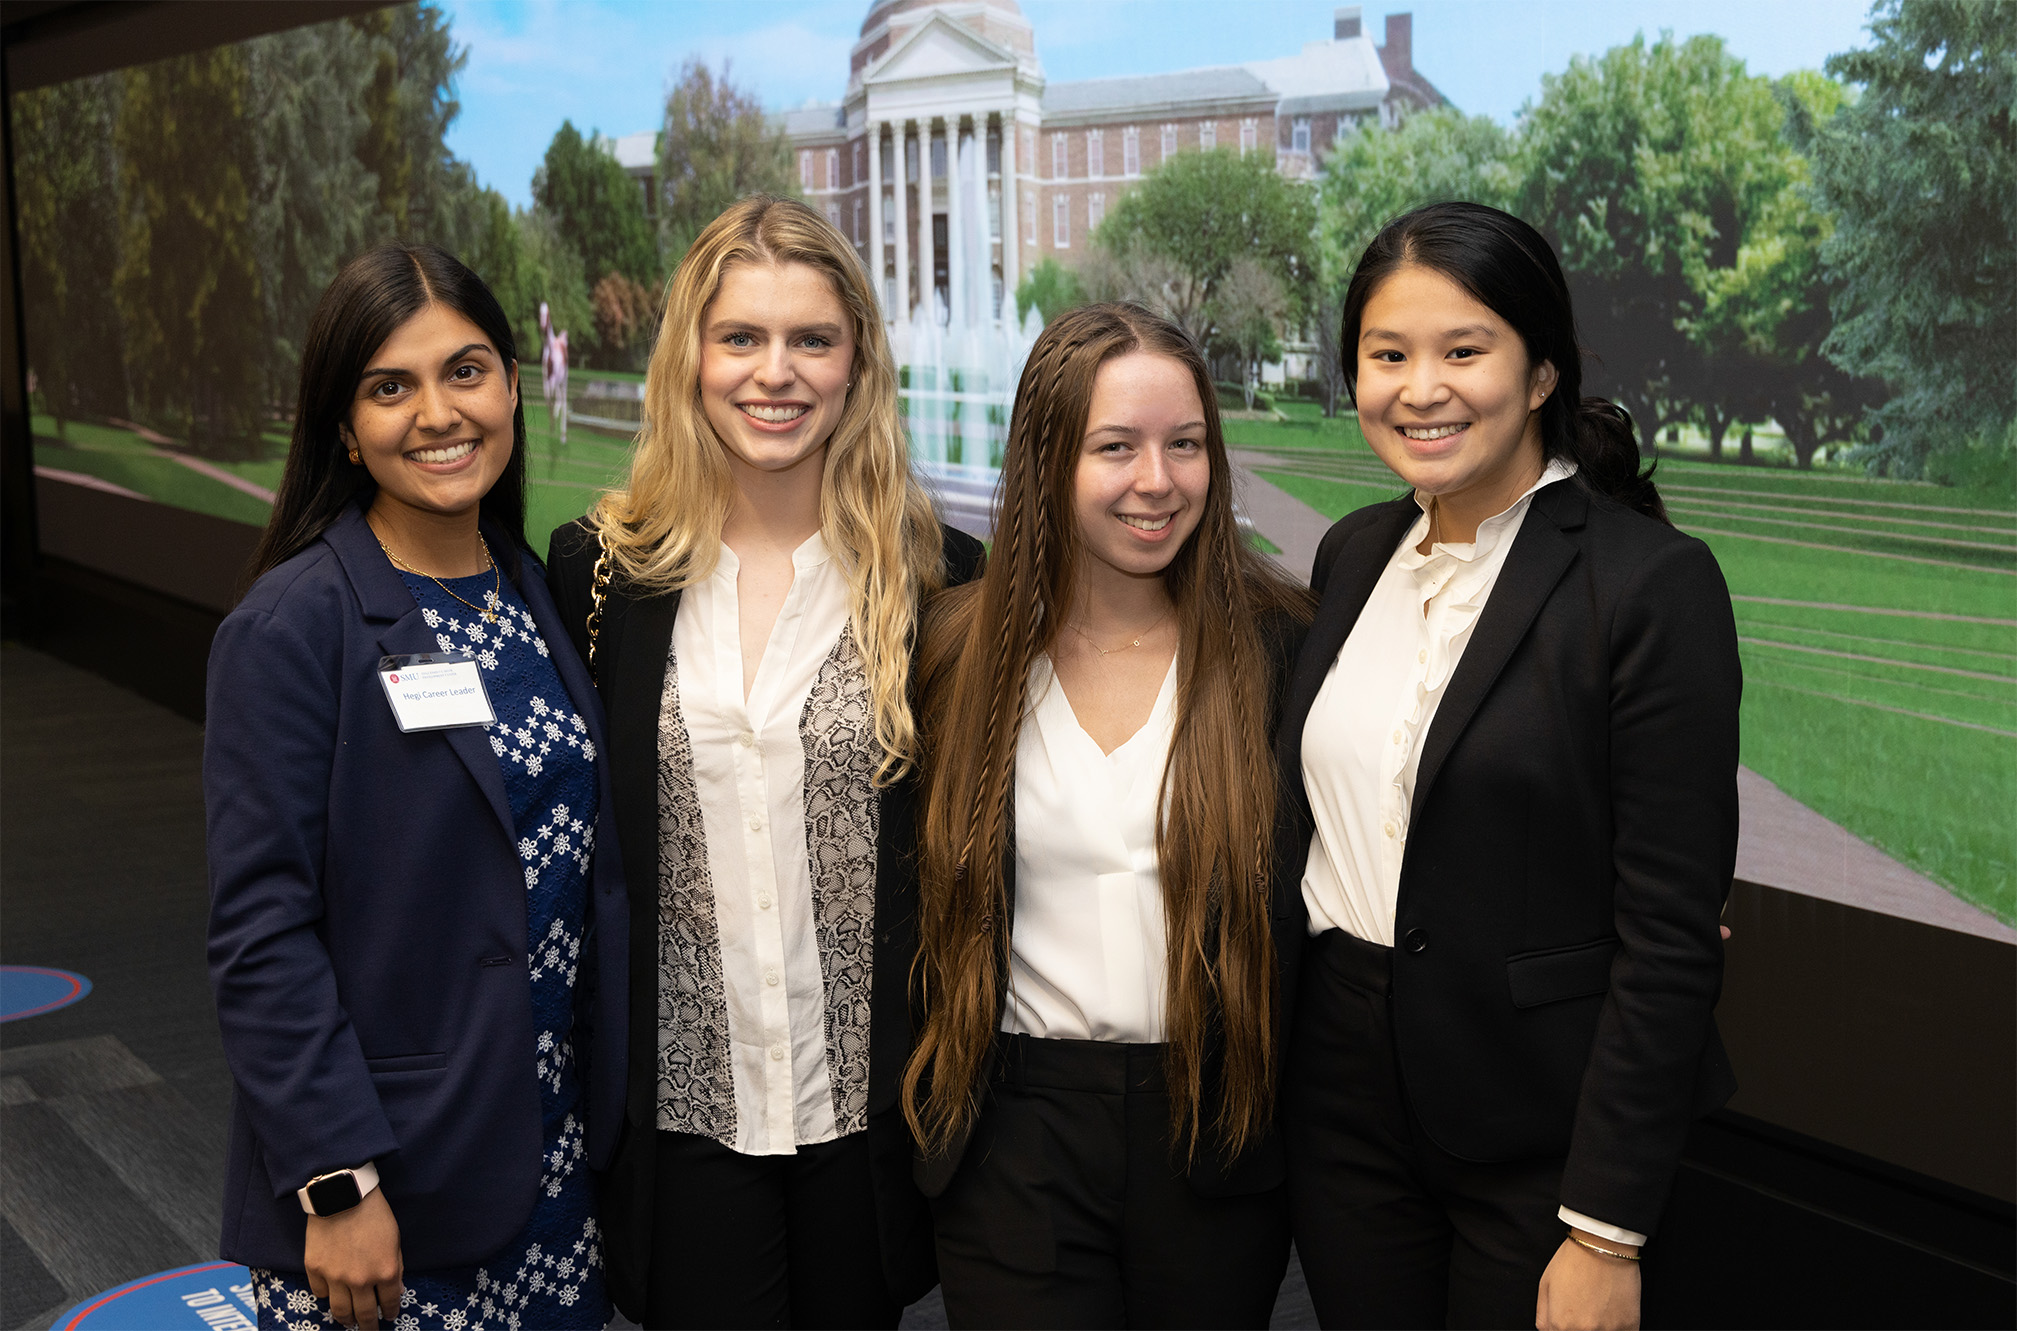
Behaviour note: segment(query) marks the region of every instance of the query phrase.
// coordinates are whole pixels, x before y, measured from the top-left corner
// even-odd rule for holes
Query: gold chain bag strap
[[[591,608],[585,624],[588,642],[587,663],[593,681],[597,682],[596,661],[599,642],[599,634],[606,596],[611,576],[611,554],[602,532],[597,530],[597,540],[600,553],[594,566],[591,587]]]

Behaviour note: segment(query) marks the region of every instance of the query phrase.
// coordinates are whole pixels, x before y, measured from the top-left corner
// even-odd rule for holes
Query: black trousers
[[[1390,1008],[1392,950],[1331,929],[1308,943],[1283,1095],[1294,1237],[1320,1324],[1325,1327],[1533,1327],[1539,1279],[1567,1232],[1557,1215],[1563,1156],[1485,1164],[1458,1159],[1430,1141],[1410,1108],[1396,1059]]]
[[[651,1328],[895,1328],[903,1309],[890,1295],[883,1272],[867,1132],[860,1132],[783,1156],[749,1156],[698,1136],[660,1131],[657,1140],[652,1256],[644,1324]]]
[[[957,1175],[933,1205],[941,1282],[949,1323],[956,1327],[1265,1327],[1287,1265],[1288,1231],[1284,1190],[1209,1199],[1193,1192],[1170,1151],[1170,1104],[1162,1076],[1162,1046],[1000,1036],[998,1072]]]

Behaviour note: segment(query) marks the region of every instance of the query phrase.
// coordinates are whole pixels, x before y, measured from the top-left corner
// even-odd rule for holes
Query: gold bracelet
[[[1589,1242],[1571,1230],[1568,1235],[1569,1239],[1587,1250],[1600,1255],[1630,1262],[1637,1262],[1641,1259],[1638,1254],[1631,1254],[1605,1247]]]

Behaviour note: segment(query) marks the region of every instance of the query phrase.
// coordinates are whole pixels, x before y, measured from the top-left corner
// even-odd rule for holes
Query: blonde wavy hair
[[[821,493],[821,533],[848,578],[851,627],[869,685],[876,737],[882,753],[875,781],[886,786],[909,770],[917,739],[909,698],[911,651],[920,599],[943,585],[942,541],[932,501],[913,475],[897,406],[897,373],[873,289],[851,245],[812,209],[796,201],[756,194],[723,211],[696,239],[670,281],[660,333],[647,370],[643,416],[626,485],[603,495],[589,516],[625,585],[648,594],[686,588],[713,574],[735,490],[723,446],[701,405],[699,389],[702,320],[727,271],[736,264],[806,264],[824,273],[852,318],[855,345],[851,390],[827,446]]]

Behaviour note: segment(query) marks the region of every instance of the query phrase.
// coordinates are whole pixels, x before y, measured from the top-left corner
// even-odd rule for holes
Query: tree
[[[613,362],[634,368],[641,364],[657,326],[659,313],[653,291],[613,271],[598,282],[590,294],[597,344]]]
[[[1896,395],[1873,414],[1881,432],[1872,461],[1901,474],[1918,475],[1931,455],[1946,449],[1991,448],[2005,457],[2017,411],[2017,379],[2008,350],[2017,337],[2017,138],[2012,118],[2017,102],[2017,3],[2012,0],[1879,0],[1870,24],[1872,47],[1831,57],[1827,72],[1861,87],[1861,94],[1830,117],[1815,120],[1807,136],[1817,193],[1834,215],[1834,230],[1821,247],[1821,261],[1837,285],[1832,301],[1834,325],[1824,344],[1827,357],[1845,371],[1882,378]]]
[[[733,85],[726,60],[717,75],[702,60],[688,60],[668,94],[658,148],[657,178],[661,247],[671,266],[684,254],[700,231],[728,206],[754,192],[797,198],[800,193],[789,146],[780,128],[773,127],[756,96]]]
[[[122,84],[115,75],[58,84],[17,96],[13,124],[23,300],[29,356],[45,407],[63,434],[66,421],[81,416],[128,415],[122,332],[111,284],[119,262],[119,216],[112,142]]]
[[[1236,258],[1249,257],[1273,275],[1295,306],[1311,275],[1311,238],[1316,214],[1309,187],[1281,177],[1270,153],[1239,154],[1230,149],[1180,153],[1152,170],[1138,187],[1123,195],[1096,235],[1094,244],[1125,261],[1152,256],[1167,261],[1170,273],[1165,304],[1172,316],[1208,343],[1212,341],[1211,301]]]
[[[1527,111],[1521,139],[1521,179],[1513,209],[1544,232],[1560,254],[1586,341],[1600,352],[1586,383],[1630,410],[1649,449],[1660,427],[1696,415],[1713,396],[1702,324],[1720,274],[1738,264],[1750,227],[1782,199],[1788,183],[1783,110],[1768,80],[1749,75],[1713,35],[1678,41],[1666,34],[1649,46],[1640,37],[1595,59],[1577,57],[1562,74],[1544,77],[1542,98]]]
[[[569,121],[563,121],[533,179],[533,194],[537,205],[553,218],[561,234],[580,256],[585,270],[597,280],[614,272],[640,284],[657,284],[659,260],[654,233],[639,189],[598,136],[585,140]]]
[[[1487,116],[1467,117],[1452,108],[1436,108],[1409,115],[1394,131],[1362,125],[1328,156],[1318,187],[1314,293],[1308,304],[1316,325],[1325,416],[1335,416],[1345,388],[1339,333],[1344,291],[1367,245],[1386,222],[1419,204],[1457,199],[1508,208],[1516,186],[1513,146],[1506,132]]]
[[[124,328],[133,414],[144,423],[181,435],[198,451],[224,457],[257,456],[266,393],[257,238],[249,225],[259,173],[249,111],[248,53],[242,43],[127,70],[114,134],[124,226],[113,289]]]
[[[1252,410],[1260,364],[1281,355],[1275,329],[1288,312],[1288,299],[1273,271],[1251,255],[1235,257],[1218,283],[1211,306],[1218,344],[1239,360],[1246,409]]]
[[[1410,113],[1394,131],[1364,125],[1348,135],[1327,158],[1320,182],[1317,208],[1319,252],[1332,276],[1347,283],[1365,248],[1386,222],[1413,208],[1430,202],[1467,201],[1508,209],[1518,184],[1510,136],[1488,116],[1466,116],[1450,106]]]
[[[1161,253],[1139,246],[1120,251],[1094,244],[1079,273],[1077,285],[1086,301],[1136,301],[1180,323],[1202,347],[1212,332],[1210,306],[1185,305],[1183,298],[1192,286],[1174,260]]]
[[[1086,298],[1077,275],[1048,256],[1036,264],[1021,280],[1015,294],[1018,322],[1025,320],[1032,305],[1038,309],[1047,324],[1060,314],[1085,302]]]

